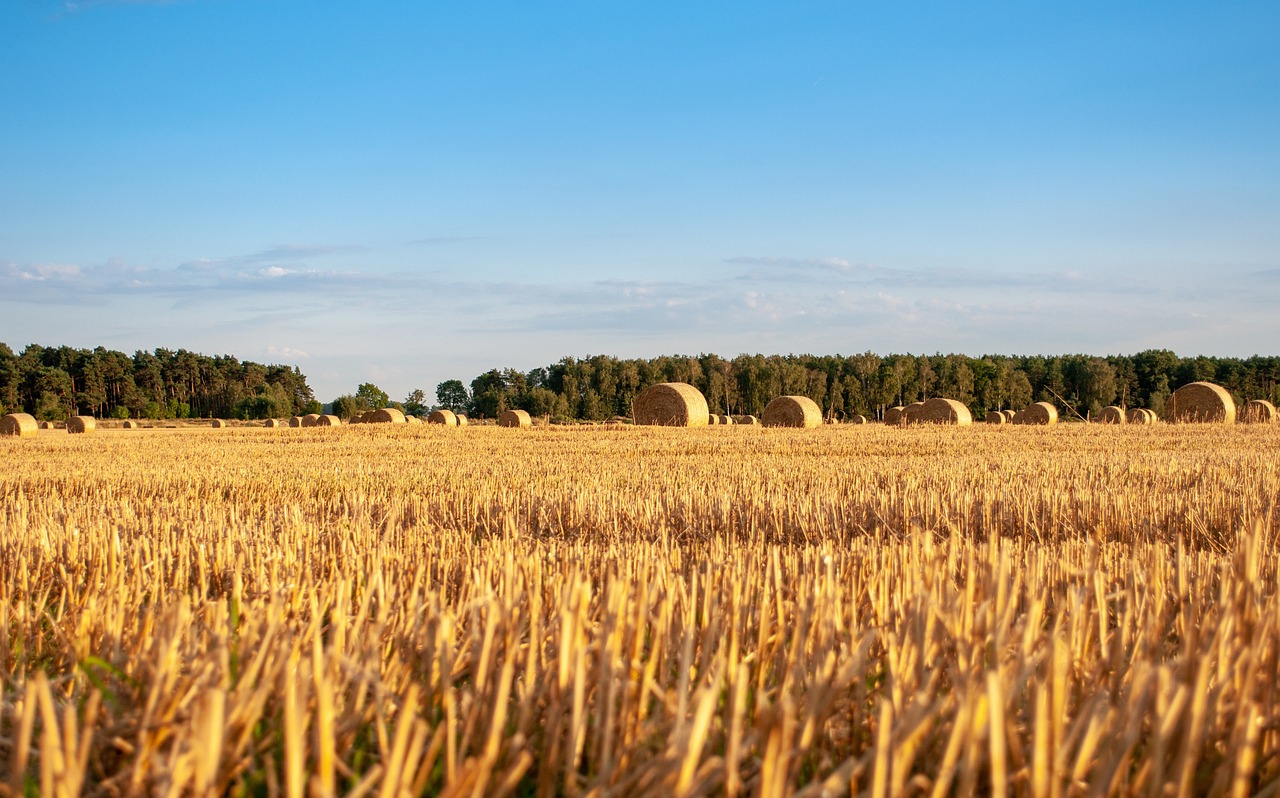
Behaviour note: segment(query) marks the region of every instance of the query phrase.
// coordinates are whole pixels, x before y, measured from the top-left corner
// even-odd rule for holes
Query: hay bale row
[[[96,420],[93,416],[79,415],[68,416],[66,423],[66,429],[69,434],[85,434],[94,432],[96,429]]]
[[[1013,419],[1013,424],[1024,425],[1052,425],[1058,423],[1059,418],[1056,407],[1048,402],[1036,402],[1016,413]]]
[[[1276,422],[1277,416],[1277,411],[1274,405],[1269,401],[1256,399],[1247,401],[1240,419],[1242,423],[1259,424],[1271,424]]]
[[[1117,406],[1107,406],[1099,413],[1098,422],[1104,424],[1122,425],[1126,423],[1126,414],[1124,410]]]
[[[814,428],[822,426],[822,413],[816,402],[805,396],[790,395],[777,397],[767,405],[761,417],[762,424],[766,427]]]
[[[1222,386],[1207,382],[1193,382],[1178,388],[1165,405],[1165,420],[1174,423],[1208,423],[1233,424],[1236,419],[1236,407],[1233,398]]]
[[[498,426],[506,428],[513,428],[528,427],[532,425],[531,417],[527,411],[518,409],[509,409],[500,414],[497,421]]]
[[[660,383],[647,387],[637,394],[632,405],[634,423],[641,425],[699,427],[708,425],[710,416],[706,400],[700,391],[686,383]]]
[[[39,426],[35,418],[27,413],[13,413],[0,418],[0,435],[21,437],[39,434]]]

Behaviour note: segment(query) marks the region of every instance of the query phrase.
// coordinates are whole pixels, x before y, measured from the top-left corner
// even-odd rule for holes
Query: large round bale
[[[427,419],[427,423],[431,424],[449,426],[458,426],[456,414],[452,411],[447,409],[438,409],[431,412]]]
[[[760,421],[756,416],[748,414],[736,415],[732,416],[735,425],[758,426],[760,425]]]
[[[71,434],[87,434],[95,431],[96,427],[96,421],[94,417],[81,415],[68,416],[66,423],[67,432]]]
[[[497,420],[498,427],[528,427],[532,424],[530,415],[527,411],[518,409],[509,409],[500,414]]]
[[[334,427],[341,426],[341,420],[338,416],[330,414],[325,414],[318,417],[315,426],[320,427]]]
[[[815,428],[822,425],[822,413],[816,402],[805,396],[781,396],[772,400],[766,407],[762,416],[762,422],[765,427]]]
[[[278,419],[271,418],[273,419],[268,419],[264,422],[263,426],[267,428],[276,428],[284,426],[282,422]]]
[[[936,424],[960,426],[967,426],[973,423],[972,415],[967,406],[956,400],[944,398],[932,398],[920,404],[920,408],[914,412],[911,423],[918,424]]]
[[[301,417],[301,426],[307,428],[316,426],[319,418],[319,414],[311,413],[313,414],[308,414]]]
[[[226,421],[221,419],[213,419],[211,422],[211,428],[226,428],[228,425]]]
[[[906,424],[917,423],[917,417],[924,405],[924,402],[914,402],[907,405],[903,408],[903,417],[902,422]]]
[[[1015,417],[1014,423],[1024,425],[1052,425],[1058,423],[1058,413],[1056,407],[1048,402],[1036,402],[1019,412]]]
[[[1153,423],[1153,414],[1149,410],[1142,408],[1130,408],[1125,412],[1126,424],[1141,425],[1149,425]]]
[[[1262,424],[1270,424],[1275,423],[1277,416],[1277,410],[1270,401],[1254,399],[1247,402],[1244,408],[1241,420],[1245,423]]]
[[[125,420],[122,424],[122,429],[136,429],[140,428],[140,424],[136,421],[130,420]]]
[[[288,422],[288,426],[292,428],[297,428],[303,426],[303,416],[295,416],[290,418]]]
[[[0,435],[9,436],[22,436],[37,435],[40,428],[34,416],[24,413],[14,413],[0,417]]]
[[[1165,405],[1165,419],[1173,423],[1207,423],[1234,424],[1236,416],[1236,406],[1231,396],[1222,386],[1207,382],[1193,382],[1178,388]]]
[[[632,404],[633,418],[636,425],[650,425],[696,427],[707,426],[709,422],[708,404],[702,393],[688,383],[659,383],[647,387],[637,394]]]
[[[898,426],[905,423],[904,410],[906,409],[902,406],[895,406],[886,409],[883,416],[883,423],[887,425]]]
[[[396,408],[392,407],[388,407],[373,411],[364,414],[364,423],[377,424],[403,424],[407,423],[403,412]]]
[[[985,423],[996,424],[1006,424],[1010,422],[1008,418],[1002,411],[990,411],[984,416]]]
[[[1124,410],[1117,406],[1107,406],[1099,413],[1098,422],[1104,424],[1109,424],[1122,425],[1126,423],[1126,414]]]

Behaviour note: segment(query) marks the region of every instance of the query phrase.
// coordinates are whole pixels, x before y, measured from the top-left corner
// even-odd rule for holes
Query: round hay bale
[[[1276,423],[1277,411],[1274,405],[1268,401],[1255,399],[1247,402],[1244,408],[1241,420],[1243,423],[1266,424]]]
[[[334,427],[341,426],[341,420],[338,416],[330,414],[320,415],[317,420],[315,426],[320,427]]]
[[[467,426],[469,422],[467,417],[463,414],[455,413],[455,415],[457,422],[457,426]]]
[[[430,413],[427,419],[427,423],[431,424],[449,426],[458,426],[457,417],[451,410],[445,409],[438,409]]]
[[[708,426],[720,425],[719,416],[716,414],[708,414]]]
[[[500,414],[497,421],[498,426],[503,427],[528,427],[532,424],[530,416],[528,412],[524,410],[514,409],[509,409]]]
[[[860,415],[854,415],[847,419],[847,423],[855,425],[864,425],[869,423],[867,416]]]
[[[1165,405],[1165,419],[1173,423],[1207,423],[1234,424],[1236,417],[1235,403],[1228,391],[1222,386],[1207,382],[1193,382],[1178,388]]]
[[[1009,419],[1002,411],[989,411],[985,416],[985,423],[996,424],[1009,424]]]
[[[66,424],[67,433],[74,434],[85,434],[94,432],[96,428],[96,421],[94,417],[90,416],[75,415],[68,417]]]
[[[211,428],[226,428],[228,425],[226,421],[221,419],[213,419],[211,422]]]
[[[1129,408],[1125,413],[1126,424],[1147,425],[1152,423],[1150,411],[1142,408]]]
[[[1124,410],[1117,406],[1107,406],[1100,412],[1097,423],[1122,425],[1126,423],[1126,414]]]
[[[822,413],[816,402],[805,396],[780,396],[771,401],[766,407],[762,416],[762,422],[765,427],[815,428],[822,425]]]
[[[403,412],[396,408],[390,407],[368,412],[364,414],[364,423],[375,424],[403,424],[407,423]]]
[[[1145,408],[1141,410],[1147,419],[1149,424],[1154,425],[1161,420],[1158,415],[1153,409]]]
[[[302,422],[303,418],[300,416],[294,416],[289,419],[288,424],[289,427],[295,428],[303,426]]]
[[[632,405],[634,423],[640,425],[651,425],[696,427],[707,426],[709,422],[709,412],[705,397],[694,387],[686,383],[659,383],[647,387],[637,394]]]
[[[903,424],[909,424],[916,423],[916,418],[924,406],[924,402],[914,402],[907,405],[903,408]]]
[[[39,429],[44,430],[50,430],[55,428],[53,422],[49,421],[40,421],[39,424]]]
[[[125,420],[122,424],[122,429],[136,429],[140,428],[140,424],[136,421],[130,420]]]
[[[724,414],[720,414],[718,417],[718,423],[721,425],[732,425],[735,423],[733,419],[730,415]]]
[[[1036,402],[1019,412],[1015,417],[1014,423],[1024,425],[1052,425],[1058,423],[1058,413],[1055,406],[1047,402]]]
[[[423,420],[419,416],[413,415],[406,415],[406,423],[410,425],[423,425]]]
[[[745,414],[743,415],[736,415],[732,417],[735,425],[760,426],[760,420],[754,415]]]
[[[21,437],[38,434],[40,427],[35,418],[27,413],[13,413],[0,418],[0,435]]]
[[[268,419],[264,422],[263,426],[267,428],[277,428],[285,425],[278,419],[271,418],[273,419]]]
[[[1017,413],[1017,410],[1009,409],[998,411],[1005,415],[1009,423],[1013,423]]]
[[[885,410],[883,418],[883,423],[887,425],[898,426],[905,424],[904,406],[894,406]]]
[[[972,415],[967,406],[956,400],[938,397],[927,400],[911,416],[911,423],[918,424],[936,424],[960,426],[967,426],[973,423]]]
[[[316,426],[319,418],[319,414],[313,414],[308,414],[301,417],[301,422],[300,426],[305,428]]]

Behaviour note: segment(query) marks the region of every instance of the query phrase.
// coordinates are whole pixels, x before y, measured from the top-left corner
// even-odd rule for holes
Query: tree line
[[[1181,357],[1168,350],[1150,350],[1131,355],[1000,356],[930,355],[742,355],[728,360],[712,354],[634,359],[599,356],[564,359],[525,373],[511,368],[490,370],[471,381],[469,391],[460,380],[447,380],[436,387],[439,405],[490,419],[507,409],[523,409],[533,415],[594,420],[630,415],[632,399],[645,386],[660,382],[687,382],[703,392],[712,413],[760,414],[771,399],[783,395],[805,395],[816,401],[828,418],[843,419],[858,415],[879,419],[886,408],[938,396],[960,400],[979,418],[990,410],[1024,407],[1035,401],[1051,401],[1068,417],[1093,417],[1108,405],[1149,408],[1160,414],[1172,391],[1186,383],[1201,380],[1223,384],[1237,400],[1264,399],[1280,404],[1280,357],[1254,356],[1249,358]]]
[[[30,344],[17,355],[8,345],[0,342],[0,413],[27,412],[41,420],[55,420],[75,414],[90,414],[100,418],[178,418],[195,417],[250,418],[288,417],[303,412],[318,412],[320,408],[305,377],[296,367],[241,361],[231,356],[209,356],[182,350],[136,351],[132,356],[100,347],[91,350]]]

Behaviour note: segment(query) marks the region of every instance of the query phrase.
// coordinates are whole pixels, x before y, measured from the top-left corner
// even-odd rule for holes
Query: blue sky
[[[0,341],[134,349],[179,348],[301,366],[323,401],[373,380],[394,397],[496,367],[534,368],[567,355],[767,352],[1123,353],[1163,346],[1184,354],[1280,353],[1280,4],[1145,2],[466,3],[197,0],[166,2],[14,0],[0,4]]]

